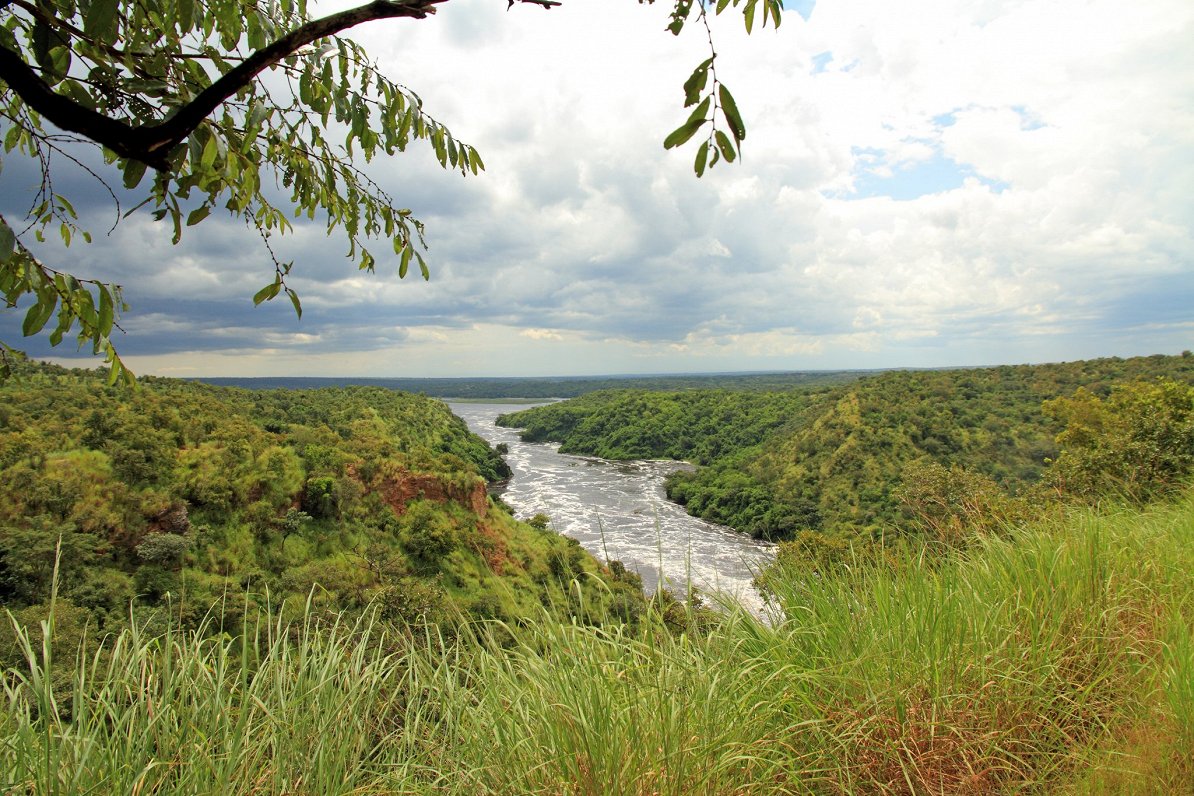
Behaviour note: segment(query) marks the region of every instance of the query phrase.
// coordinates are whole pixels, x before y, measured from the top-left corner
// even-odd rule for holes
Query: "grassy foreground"
[[[895,568],[778,580],[786,618],[768,625],[738,611],[700,633],[678,633],[648,619],[636,630],[534,623],[515,629],[476,622],[451,641],[428,631],[399,631],[368,619],[348,625],[250,626],[242,637],[205,639],[201,633],[120,633],[91,659],[55,661],[38,633],[23,637],[29,666],[5,674],[0,721],[0,791],[16,793],[377,793],[516,794],[1063,793],[1177,794],[1194,792],[1194,501],[1193,495],[1170,506],[1139,512],[1077,513],[1003,539],[985,540],[948,561],[929,567],[910,554]]]

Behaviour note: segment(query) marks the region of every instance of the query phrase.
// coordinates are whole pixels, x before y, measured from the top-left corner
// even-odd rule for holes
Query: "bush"
[[[183,558],[191,547],[191,541],[188,537],[166,533],[150,533],[136,548],[137,555],[144,561],[158,564],[170,568],[177,568],[181,563]]]
[[[457,535],[449,517],[438,511],[434,505],[423,501],[417,501],[410,504],[406,513],[402,518],[402,529],[399,536],[404,551],[418,564],[425,569],[436,569],[441,562],[457,545]]]
[[[1067,425],[1056,439],[1063,450],[1049,470],[1048,481],[1062,494],[1088,501],[1111,495],[1120,496],[1141,503],[1181,487],[1194,471],[1194,387],[1164,380],[1140,382],[1119,387],[1105,400],[1081,388],[1071,397],[1045,402],[1045,411]]]

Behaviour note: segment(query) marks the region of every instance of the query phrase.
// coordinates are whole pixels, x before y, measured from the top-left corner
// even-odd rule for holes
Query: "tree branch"
[[[147,141],[146,150],[152,157],[156,152],[162,156],[188,136],[207,116],[246,85],[262,71],[310,43],[363,23],[382,19],[405,17],[421,19],[434,12],[434,5],[447,0],[374,0],[374,2],[309,22],[254,53],[216,81],[171,117],[152,127],[155,140]]]
[[[421,19],[435,12],[434,6],[447,0],[375,0],[368,4],[310,21],[249,56],[165,120],[151,124],[131,125],[81,105],[51,89],[18,54],[0,46],[0,78],[32,109],[61,129],[82,135],[108,148],[120,156],[140,161],[159,171],[169,171],[168,153],[189,136],[204,119],[266,69],[314,41],[334,35],[364,22],[403,17]],[[541,0],[519,0],[543,5]]]

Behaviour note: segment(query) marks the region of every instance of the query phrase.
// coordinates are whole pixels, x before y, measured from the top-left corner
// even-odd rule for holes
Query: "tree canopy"
[[[1113,358],[1054,364],[952,370],[886,371],[843,383],[811,383],[771,391],[711,390],[681,392],[609,390],[501,417],[499,423],[524,428],[524,439],[559,441],[561,451],[612,458],[677,458],[699,464],[698,470],[674,472],[667,484],[667,494],[693,514],[763,538],[792,540],[805,530],[845,539],[882,537],[894,530],[925,532],[940,540],[1004,522],[1025,507],[999,493],[1025,495],[1045,481],[1050,495],[1089,500],[1114,491],[1141,500],[1183,485],[1194,467],[1191,383],[1194,379],[1194,357],[1161,355],[1126,359]]]
[[[71,332],[111,363],[111,378],[131,378],[111,342],[125,305],[120,286],[73,274],[38,259],[24,241],[29,234],[41,241],[56,234],[67,247],[80,237],[90,242],[70,198],[56,191],[53,172],[66,161],[86,170],[112,198],[118,218],[143,209],[169,225],[174,242],[214,211],[227,211],[256,230],[274,263],[274,278],[253,296],[256,304],[285,294],[301,317],[300,299],[286,281],[293,265],[275,257],[269,238],[292,229],[292,217],[320,218],[347,238],[348,255],[361,270],[373,272],[380,257],[395,257],[400,279],[414,264],[425,279],[429,276],[423,224],[368,174],[370,160],[399,153],[416,141],[432,148],[441,166],[474,176],[485,167],[479,153],[431,115],[416,92],[379,71],[365,50],[343,34],[358,25],[389,19],[424,20],[447,0],[378,0],[317,18],[304,0],[0,0],[0,113],[5,155],[17,151],[35,161],[42,177],[22,221],[0,216],[0,289],[9,308],[28,298],[22,333],[40,334],[57,314],[48,336],[55,346]],[[675,0],[668,31],[679,35],[689,20],[698,20],[709,39],[709,55],[682,85],[687,119],[663,141],[666,149],[684,145],[703,131],[693,166],[698,176],[721,160],[734,161],[747,132],[731,92],[718,78],[709,18],[730,10],[740,11],[747,29],[781,22],[782,0]],[[106,169],[94,170],[80,158],[79,145],[100,147]],[[124,208],[109,181],[118,181],[138,198],[132,208]],[[560,0],[507,0],[507,6],[558,7]]]

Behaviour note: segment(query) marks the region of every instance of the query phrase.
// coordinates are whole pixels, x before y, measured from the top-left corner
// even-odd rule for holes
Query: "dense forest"
[[[805,530],[847,538],[880,536],[911,527],[920,519],[915,494],[943,478],[937,466],[974,490],[1026,496],[1058,451],[1055,437],[1063,429],[1064,404],[1045,404],[1072,396],[1079,390],[1104,398],[1118,385],[1164,378],[1184,383],[1194,382],[1194,357],[1183,355],[955,370],[889,371],[847,383],[775,392],[603,392],[503,416],[498,423],[524,429],[524,439],[559,441],[562,451],[614,458],[676,458],[702,465],[696,472],[677,472],[668,483],[669,496],[686,506],[690,513],[768,539],[790,539]]]
[[[0,713],[0,788],[18,793],[618,794],[893,794],[1179,794],[1194,790],[1194,401],[1187,358],[1152,358],[1027,369],[887,374],[842,389],[787,395],[605,393],[540,415],[612,437],[602,413],[622,424],[651,409],[670,434],[697,428],[695,437],[657,440],[708,458],[708,472],[789,454],[795,466],[819,454],[799,446],[804,433],[834,445],[818,466],[831,484],[842,467],[861,485],[900,461],[898,499],[916,531],[883,539],[800,530],[758,579],[769,603],[764,618],[733,606],[711,613],[696,600],[634,599],[634,584],[615,562],[606,571],[559,536],[515,522],[484,496],[484,478],[502,475],[501,463],[435,400],[365,388],[255,393],[148,378],[136,392],[110,390],[91,373],[33,366],[3,387],[2,572],[8,616]],[[741,435],[701,441],[749,414]],[[1032,504],[1001,485],[1037,483]],[[226,594],[218,610],[199,615],[191,608]],[[114,618],[120,600],[132,605],[132,623]],[[930,444],[927,425],[930,409],[940,412]],[[55,590],[53,549],[62,547]],[[634,434],[616,442],[635,451]]]
[[[690,374],[639,376],[519,377],[459,378],[360,378],[338,377],[211,377],[196,379],[205,383],[251,389],[317,389],[327,387],[370,386],[459,400],[490,400],[507,399],[538,400],[572,398],[598,391],[628,389],[658,391],[670,390],[725,389],[740,391],[778,390],[848,382],[866,375],[868,371],[826,371],[762,373]]]
[[[488,498],[486,484],[509,474],[503,459],[437,400],[374,387],[329,388],[316,391],[249,391],[146,376],[136,390],[108,386],[97,372],[23,363],[0,391],[0,602],[27,622],[44,615],[56,572],[58,609],[96,638],[128,621],[130,608],[142,621],[167,608],[186,626],[196,626],[218,605],[223,629],[237,627],[245,598],[301,612],[304,600],[337,614],[379,604],[387,617],[404,622],[448,622],[455,617],[521,618],[545,607],[598,622],[612,607],[629,617],[642,597],[632,577],[618,583],[572,540],[517,521]],[[577,578],[607,578],[609,589],[594,592],[592,605],[579,606],[567,585]]]

